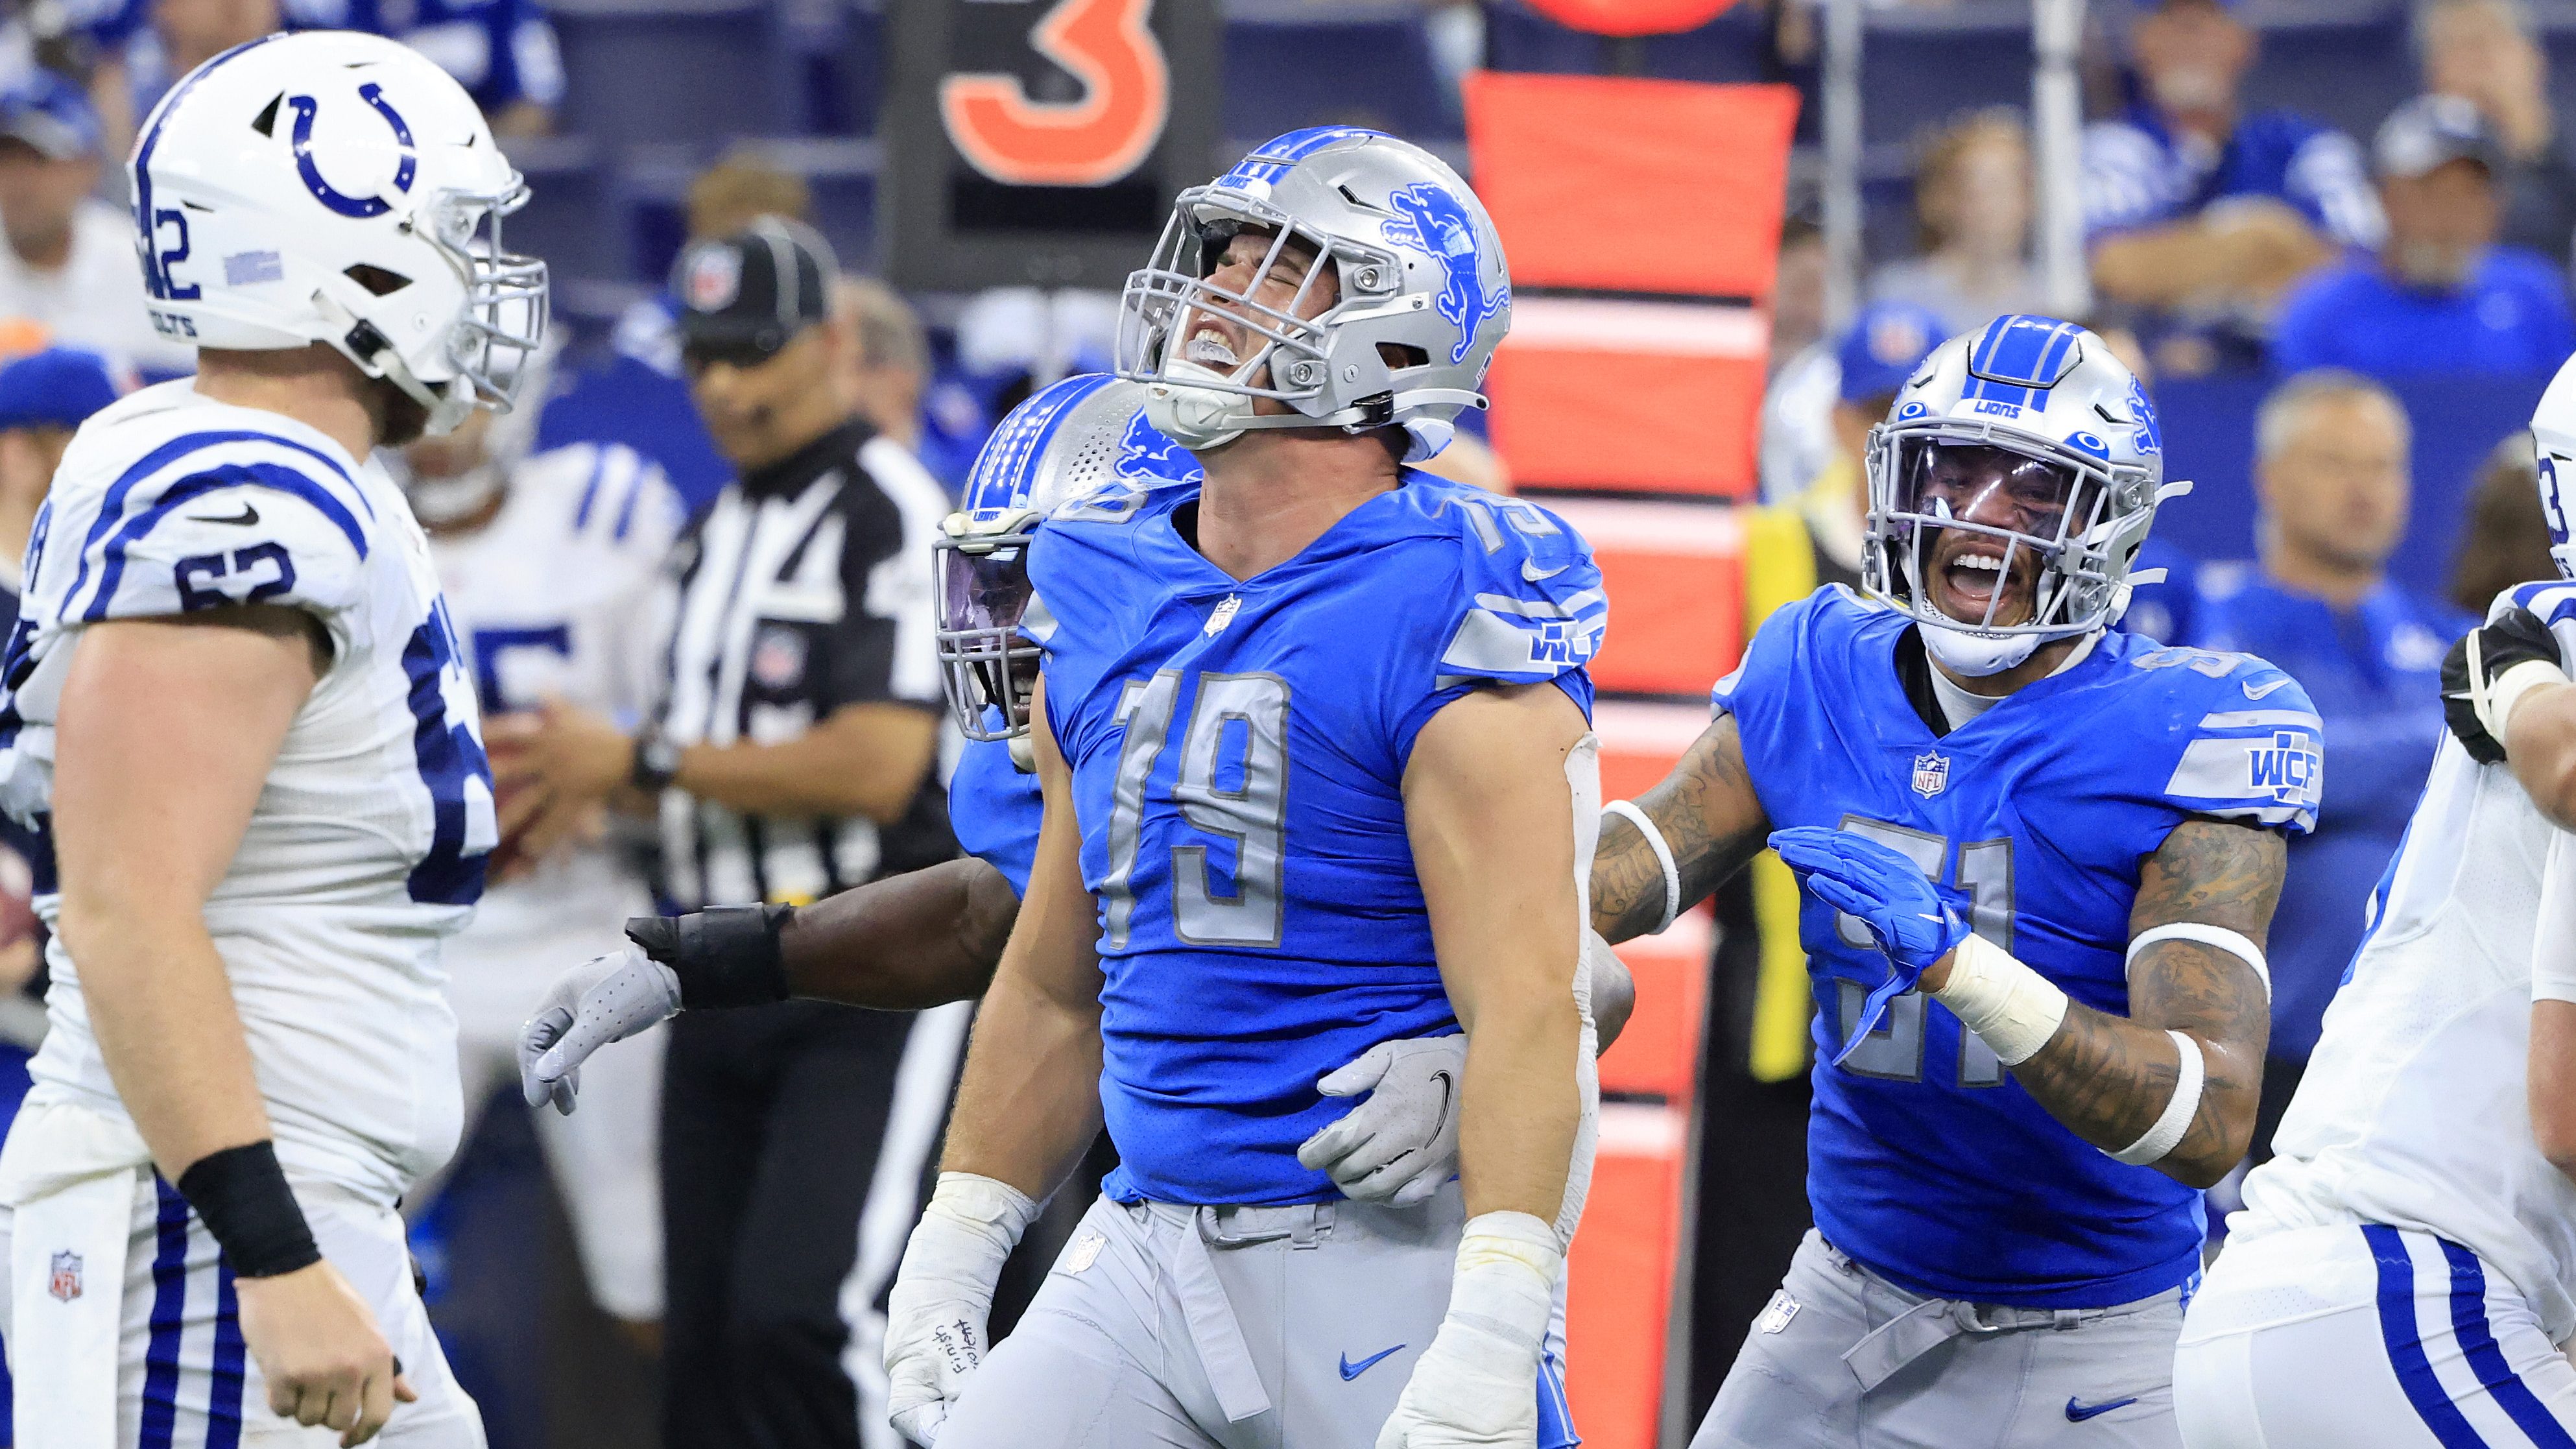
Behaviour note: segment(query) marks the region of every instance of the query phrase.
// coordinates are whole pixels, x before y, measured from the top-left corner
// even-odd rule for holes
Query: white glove
[[[1037,1203],[1004,1182],[971,1173],[943,1172],[910,1238],[888,1300],[885,1363],[890,1379],[889,1420],[898,1431],[924,1446],[933,1445],[950,1406],[988,1348],[987,1323],[994,1285],[1006,1259],[1038,1211]]]
[[[1427,1202],[1458,1169],[1459,1092],[1468,1050],[1465,1034],[1383,1042],[1319,1080],[1318,1091],[1333,1098],[1369,1094],[1345,1116],[1310,1136],[1298,1149],[1298,1161],[1308,1169],[1327,1172],[1337,1187],[1353,1200],[1412,1207]]]
[[[676,1014],[682,1008],[678,976],[630,943],[620,952],[596,957],[558,977],[522,1030],[516,1051],[527,1105],[538,1108],[550,1101],[566,1116],[575,1109],[579,1066],[601,1047],[634,1035]]]
[[[1523,1212],[1491,1212],[1469,1220],[1460,1244],[1448,1311],[1431,1344],[1417,1362],[1395,1408],[1376,1438],[1376,1449],[1533,1449],[1537,1434],[1536,1387],[1541,1353],[1551,1321],[1554,1285],[1563,1261],[1553,1225]]]

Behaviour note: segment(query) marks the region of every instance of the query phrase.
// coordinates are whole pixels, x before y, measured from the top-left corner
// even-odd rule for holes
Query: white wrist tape
[[[2262,983],[2268,1003],[2273,992],[2264,950],[2243,934],[2222,927],[2194,922],[2176,922],[2150,928],[2132,939],[2126,953],[2126,969],[2133,974],[2139,954],[2148,946],[2163,940],[2189,941],[2233,954],[2250,966]]]
[[[1009,1184],[978,1174],[944,1171],[938,1177],[933,1194],[923,1211],[923,1224],[954,1230],[943,1235],[959,1245],[962,1256],[973,1257],[996,1272],[1038,1214],[1039,1204]]]
[[[1681,887],[1676,861],[1664,837],[1645,811],[1629,800],[1615,800],[1600,806],[1602,813],[1619,815],[1629,820],[1639,831],[1656,857],[1662,872],[1665,891],[1665,903],[1660,921],[1648,934],[1658,934],[1669,927],[1677,915],[1681,904]]]
[[[2513,710],[2523,697],[2535,689],[2569,683],[2568,676],[2555,665],[2541,660],[2527,660],[2513,666],[2489,683],[2482,695],[2473,699],[2481,722],[2500,747],[2504,744],[2507,729]]]
[[[2205,1086],[2205,1060],[2197,1040],[2180,1031],[2168,1031],[2178,1049],[2180,1073],[2174,1094],[2157,1120],[2137,1140],[2124,1149],[2107,1154],[2123,1164],[2145,1166],[2162,1160],[2180,1144],[2194,1118]]]
[[[1955,950],[1947,983],[1932,996],[1956,1015],[2008,1066],[2019,1064],[2037,1053],[2058,1030],[2070,1005],[2066,993],[2025,964],[1983,938],[1970,935]]]
[[[1555,1286],[1564,1261],[1555,1226],[1523,1212],[1498,1211],[1481,1214],[1466,1222],[1455,1262],[1452,1294],[1446,1318],[1478,1328],[1528,1352],[1533,1365],[1552,1322]]]

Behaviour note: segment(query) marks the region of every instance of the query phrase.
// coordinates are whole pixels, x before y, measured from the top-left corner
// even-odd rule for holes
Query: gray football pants
[[[1103,1197],[1086,1214],[1021,1322],[967,1381],[939,1436],[939,1449],[1368,1449],[1445,1314],[1465,1210],[1454,1182],[1424,1208],[1404,1210],[1347,1202],[1279,1208],[1197,1208],[1158,1203],[1124,1206]]]
[[[2181,1449],[2170,1387],[2186,1295],[2180,1288],[2116,1308],[2051,1312],[1959,1304],[1912,1294],[1868,1272],[1810,1230],[1796,1253],[1782,1288],[1750,1330],[1735,1364],[1691,1444],[1696,1449]]]

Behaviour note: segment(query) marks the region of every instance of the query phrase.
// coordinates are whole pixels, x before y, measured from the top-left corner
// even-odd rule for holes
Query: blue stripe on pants
[[[2438,1240],[2450,1268],[2452,1319],[2455,1333],[2478,1380],[2510,1418],[2541,1449],[2576,1449],[2576,1440],[2510,1367],[2490,1329],[2484,1307],[2485,1275],[2474,1252],[2446,1240]]]
[[[158,1247],[152,1269],[154,1287],[140,1416],[139,1449],[173,1449],[180,1345],[184,1316],[190,1213],[186,1200],[156,1175],[155,1181],[159,1196]]]
[[[243,1392],[245,1348],[239,1324],[234,1274],[218,1259],[218,1300],[213,1353],[206,1449],[237,1449],[242,1426],[241,1405]]]

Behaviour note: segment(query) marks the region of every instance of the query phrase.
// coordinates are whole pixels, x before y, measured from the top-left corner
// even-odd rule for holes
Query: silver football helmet
[[[1131,512],[1146,491],[1197,477],[1196,461],[1149,425],[1142,412],[1145,389],[1098,373],[1064,379],[1024,401],[999,424],[977,457],[958,510],[947,517],[933,542],[937,656],[952,717],[969,740],[1015,739],[1025,734],[1041,649],[1025,630],[1034,595],[1027,571],[1027,550],[1042,522],[1069,501],[1084,500],[1091,516],[1112,516],[1120,506]]]
[[[1118,376],[1147,384],[1154,426],[1191,449],[1217,447],[1254,428],[1334,426],[1353,432],[1398,425],[1411,436],[1408,460],[1428,458],[1447,445],[1459,410],[1488,406],[1480,388],[1493,352],[1510,325],[1511,290],[1500,238],[1479,200],[1454,170],[1422,148],[1373,130],[1329,126],[1293,132],[1262,145],[1213,183],[1183,191],[1149,265],[1131,275],[1124,294],[1116,361]],[[1235,287],[1216,282],[1233,238],[1248,233],[1269,239],[1259,265]],[[1287,404],[1285,414],[1255,415],[1261,397]],[[1249,355],[1236,355],[1233,329],[1248,335]],[[1315,305],[1327,278],[1337,291],[1328,305]]]
[[[2162,571],[2130,572],[2158,506],[2191,490],[2189,482],[2164,482],[2160,427],[2141,383],[2098,336],[2072,323],[2013,314],[1938,347],[1897,394],[1888,419],[1871,431],[1867,463],[1870,499],[1863,562],[1863,591],[1918,621],[1928,651],[1953,670],[1972,677],[1995,673],[2024,661],[2042,643],[2101,630],[2120,619],[2134,585],[2158,580]]]

